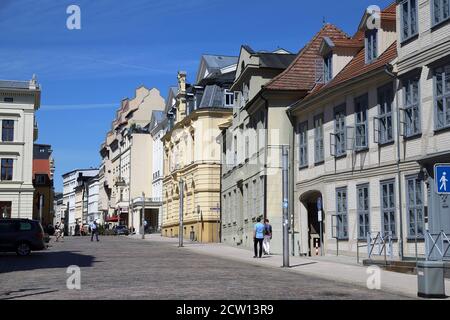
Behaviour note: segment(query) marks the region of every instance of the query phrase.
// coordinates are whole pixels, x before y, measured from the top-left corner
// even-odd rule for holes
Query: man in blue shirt
[[[264,237],[265,224],[261,223],[261,218],[257,217],[257,222],[254,227],[254,258],[258,257],[257,252],[258,254],[257,249],[259,243],[259,258],[263,257],[262,256],[262,249]]]

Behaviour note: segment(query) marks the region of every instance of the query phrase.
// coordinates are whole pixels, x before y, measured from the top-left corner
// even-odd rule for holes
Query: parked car
[[[115,234],[118,235],[129,235],[129,231],[127,227],[128,226],[122,225],[115,227]]]
[[[43,228],[39,221],[26,219],[0,219],[0,251],[5,252],[15,252],[20,256],[27,256],[33,251],[38,251],[46,249],[45,241],[44,237],[45,237]]]

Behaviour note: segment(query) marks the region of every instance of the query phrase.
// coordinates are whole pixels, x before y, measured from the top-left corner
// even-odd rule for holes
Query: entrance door
[[[301,196],[301,201],[306,209],[307,210],[308,224],[308,255],[313,256],[320,255],[321,246],[320,241],[320,224],[318,215],[317,202],[318,198],[323,196],[319,191],[310,191]],[[323,231],[324,229],[324,225],[322,225]]]

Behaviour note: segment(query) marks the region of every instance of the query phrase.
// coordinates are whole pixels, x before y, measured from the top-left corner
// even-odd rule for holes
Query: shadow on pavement
[[[94,256],[80,254],[74,251],[63,252],[65,251],[54,252],[44,251],[42,252],[33,252],[30,256],[24,257],[20,257],[13,254],[0,254],[0,274],[17,271],[26,271],[40,269],[67,268],[68,266],[75,265],[81,267],[91,267],[95,259]]]

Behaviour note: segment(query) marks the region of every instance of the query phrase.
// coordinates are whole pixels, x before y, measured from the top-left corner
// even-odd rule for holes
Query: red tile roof
[[[299,53],[291,65],[284,71],[263,87],[269,90],[304,91],[309,91],[314,87],[316,80],[315,69],[316,71],[316,60],[323,58],[320,56],[319,49],[324,37],[329,37],[333,42],[338,41],[353,41],[347,34],[331,24],[326,24],[312,39]]]
[[[325,85],[318,85],[312,90],[311,94],[306,97],[303,101],[306,101],[324,91],[331,88],[339,85],[349,80],[353,79],[370,72],[380,68],[384,68],[385,65],[393,61],[397,56],[397,44],[395,41],[379,58],[370,64],[366,64],[365,59],[365,49],[360,50],[357,55],[353,58],[347,66],[329,82]]]

